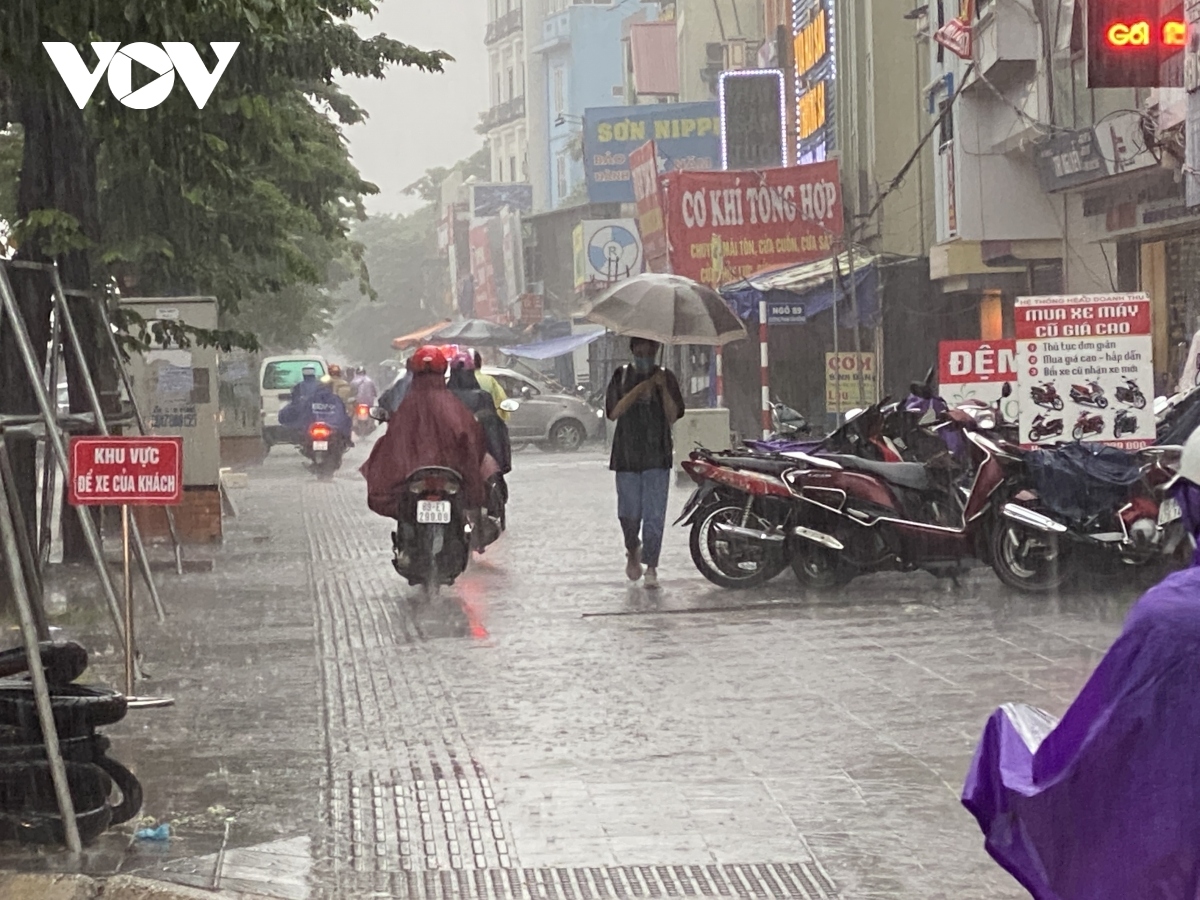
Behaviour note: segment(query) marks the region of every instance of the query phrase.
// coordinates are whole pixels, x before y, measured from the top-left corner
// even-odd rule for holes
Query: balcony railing
[[[524,117],[525,113],[525,96],[519,96],[491,108],[486,112],[481,114],[481,125],[484,132]]]
[[[485,45],[490,45],[521,29],[523,20],[521,7],[517,7],[489,23],[487,27],[485,38]]]

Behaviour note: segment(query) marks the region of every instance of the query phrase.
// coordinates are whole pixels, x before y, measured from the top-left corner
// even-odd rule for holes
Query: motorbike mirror
[[[501,402],[500,406],[500,410],[507,412],[514,412],[518,410],[521,404],[517,400],[509,398]]]
[[[854,408],[847,411],[844,415],[844,421],[849,422],[854,419],[863,414],[864,410],[861,408]]]
[[[927,388],[931,388],[934,382],[936,371],[936,366],[931,365],[927,372],[923,383]]]
[[[937,419],[937,415],[931,407],[923,414],[918,423],[920,426],[927,427],[935,423]]]
[[[1001,395],[1003,398],[1007,398],[1011,396],[1013,392],[1012,386],[1011,382],[1006,382],[1002,388]]]
[[[369,412],[370,417],[376,421],[386,423],[390,417],[388,410],[382,407],[377,406],[371,408]]]

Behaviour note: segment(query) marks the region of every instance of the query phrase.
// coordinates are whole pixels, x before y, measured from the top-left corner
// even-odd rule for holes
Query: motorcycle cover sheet
[[[989,718],[965,782],[961,801],[980,823],[988,852],[1038,900],[1196,900],[1200,895],[1200,568],[1170,574],[1131,609],[1123,631],[1059,723],[1046,733],[1053,720],[1030,707],[1001,707]]]
[[[1093,516],[1112,511],[1122,506],[1128,493],[1128,487],[1140,479],[1140,467],[1134,456],[1119,449],[1093,443],[1076,442],[1052,449],[1030,451],[1026,458],[1038,495],[1047,508],[1075,523],[1081,523]]]

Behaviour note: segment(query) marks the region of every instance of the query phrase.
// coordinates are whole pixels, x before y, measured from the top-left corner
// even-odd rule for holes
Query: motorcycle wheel
[[[1146,408],[1146,397],[1139,392],[1134,395],[1133,402],[1134,407],[1140,410]]]
[[[713,532],[713,525],[720,523],[741,525],[743,510],[740,505],[716,504],[697,515],[690,530],[689,544],[693,562],[702,575],[718,586],[730,589],[746,589],[760,586],[780,574],[788,563],[782,549],[773,552],[770,547],[755,547],[750,539],[724,538]],[[766,528],[771,524],[752,514],[753,524]],[[745,550],[757,550],[756,558],[750,558],[745,554]]]
[[[1098,409],[1104,409],[1108,407],[1108,402],[1107,397],[1101,396],[1095,399],[1095,404]]]
[[[826,591],[843,585],[852,580],[855,574],[853,567],[847,563],[842,552],[827,548],[806,540],[799,540],[791,561],[791,566],[796,579],[804,589],[816,591]]]
[[[1057,411],[1061,411],[1064,407],[1064,403],[1061,398],[1056,396],[1053,400],[1051,405],[1053,410]]]
[[[1016,522],[1000,518],[991,531],[991,559],[993,570],[1006,586],[1025,593],[1045,593],[1056,590],[1072,577],[1074,568],[1072,557],[1063,541]]]
[[[1083,427],[1078,425],[1073,428],[1072,434],[1073,440],[1080,441],[1084,435]]]

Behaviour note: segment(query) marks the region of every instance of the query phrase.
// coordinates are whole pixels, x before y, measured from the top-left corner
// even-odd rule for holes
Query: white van
[[[294,443],[292,433],[280,425],[278,416],[280,411],[289,401],[292,388],[302,380],[304,367],[314,366],[318,380],[325,375],[328,367],[326,361],[318,355],[300,356],[276,356],[265,358],[260,366],[260,403],[263,439],[268,448],[277,443]]]

